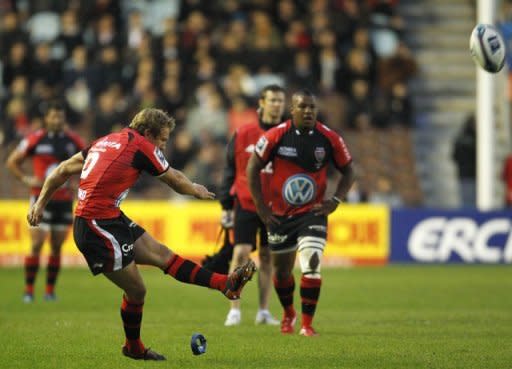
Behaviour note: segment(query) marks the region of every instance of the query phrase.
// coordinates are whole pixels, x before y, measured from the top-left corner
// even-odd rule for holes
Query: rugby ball
[[[494,26],[486,24],[477,24],[471,33],[470,42],[470,49],[472,57],[475,63],[490,73],[498,73],[504,66],[506,50],[504,41],[500,33]]]

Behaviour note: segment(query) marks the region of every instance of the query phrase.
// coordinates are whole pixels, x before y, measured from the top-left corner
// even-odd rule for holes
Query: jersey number
[[[87,178],[87,177],[93,168],[96,164],[99,158],[100,154],[99,152],[93,152],[88,154],[86,159],[81,173],[80,178],[83,179]]]

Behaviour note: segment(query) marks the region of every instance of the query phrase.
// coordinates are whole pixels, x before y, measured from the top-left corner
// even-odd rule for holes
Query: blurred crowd
[[[168,110],[177,120],[177,130],[169,148],[172,164],[198,182],[203,183],[215,191],[221,180],[225,144],[234,130],[241,124],[257,117],[256,105],[259,89],[270,83],[280,84],[290,92],[300,88],[308,88],[318,95],[321,118],[334,130],[386,129],[391,126],[410,126],[412,110],[406,82],[416,73],[416,64],[409,49],[402,41],[404,22],[396,11],[397,0],[59,0],[0,0],[0,100],[1,142],[4,150],[14,144],[24,135],[40,126],[45,102],[54,97],[63,99],[67,105],[69,125],[89,141],[126,125],[136,111],[147,106]],[[148,191],[156,190],[143,184],[138,189]]]

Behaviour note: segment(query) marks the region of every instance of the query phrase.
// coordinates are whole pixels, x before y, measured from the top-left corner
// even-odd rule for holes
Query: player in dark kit
[[[127,217],[118,207],[143,170],[156,177],[179,193],[202,199],[213,199],[214,195],[203,186],[192,182],[182,173],[170,167],[162,152],[175,125],[174,119],[159,109],[143,109],[133,119],[127,128],[100,138],[86,149],[60,164],[46,180],[38,200],[32,207],[27,217],[30,225],[37,225],[51,196],[71,175],[81,173],[78,194],[79,203],[75,211],[74,239],[94,275],[101,273],[124,291],[121,308],[121,312],[126,338],[122,351],[125,356],[135,359],[152,360],[165,360],[165,357],[144,346],[140,338],[141,320],[146,289],[136,264],[156,266],[179,281],[220,290],[228,299],[238,299],[245,284],[252,276],[255,270],[254,262],[250,261],[229,275],[213,273],[188,260],[182,258],[157,241],[142,228]]]
[[[260,94],[259,103],[259,120],[248,123],[238,128],[228,145],[227,162],[223,184],[220,193],[220,201],[223,209],[221,222],[226,229],[230,226],[234,228],[234,246],[231,264],[231,270],[247,262],[251,252],[257,248],[257,239],[259,234],[259,259],[260,263],[258,276],[259,296],[259,309],[254,323],[276,325],[280,323],[272,316],[268,309],[268,304],[271,287],[272,270],[265,226],[258,216],[248,188],[246,172],[247,164],[259,137],[269,129],[282,121],[285,104],[285,93],[283,88],[277,85],[270,85],[263,88]],[[225,326],[240,325],[241,319],[240,300],[231,301],[231,308],[225,320]],[[270,165],[261,171],[261,179],[266,184],[272,174],[272,169]]]
[[[30,188],[31,195],[30,199],[31,205],[35,202],[40,193],[43,181],[59,163],[69,158],[84,148],[83,142],[78,135],[65,128],[65,114],[64,107],[57,102],[49,103],[44,116],[44,128],[40,129],[24,138],[17,147],[10,155],[7,161],[7,166],[17,179]],[[32,302],[34,298],[34,284],[40,263],[40,253],[46,239],[50,234],[50,242],[51,250],[47,265],[47,274],[45,300],[56,300],[55,286],[60,267],[60,257],[62,245],[68,233],[69,228],[72,222],[72,206],[73,194],[69,187],[62,187],[55,193],[50,201],[39,226],[30,228],[31,244],[31,254],[25,258],[25,282],[24,301],[28,303]],[[21,167],[23,163],[28,158],[32,158],[33,170],[33,176],[26,175]]]
[[[339,135],[316,120],[317,114],[316,98],[308,91],[304,90],[294,94],[292,98],[291,119],[266,132],[258,141],[247,169],[250,190],[260,218],[267,226],[269,243],[275,270],[274,286],[284,310],[284,314],[281,324],[281,332],[285,334],[293,333],[296,315],[293,303],[294,284],[293,267],[298,250],[302,276],[300,284],[300,293],[302,305],[302,326],[299,334],[306,336],[313,336],[317,335],[312,326],[313,319],[320,293],[321,283],[320,265],[327,236],[327,215],[335,211],[338,205],[345,196],[353,182],[353,172],[351,164],[351,157],[343,140]],[[327,167],[330,161],[343,174],[334,196],[328,199],[324,199],[327,177]],[[269,191],[263,191],[259,173],[268,163],[272,163],[274,173],[269,184]]]

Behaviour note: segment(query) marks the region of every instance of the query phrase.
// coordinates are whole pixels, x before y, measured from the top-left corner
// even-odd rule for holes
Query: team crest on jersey
[[[168,167],[168,163],[164,155],[160,149],[156,147],[155,146],[154,155],[155,157],[163,169]]]
[[[320,163],[321,161],[322,163],[325,158],[326,152],[324,147],[316,147],[314,153],[315,159]]]
[[[260,138],[256,144],[255,148],[255,152],[260,156],[263,157],[265,151],[268,145],[268,141],[266,137],[264,136],[260,137]]]

